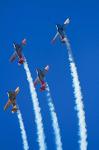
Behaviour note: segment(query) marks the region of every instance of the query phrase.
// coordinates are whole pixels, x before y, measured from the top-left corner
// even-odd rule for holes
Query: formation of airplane
[[[64,42],[65,44],[66,39],[65,37],[66,37],[65,31],[65,27],[70,23],[70,19],[68,18],[67,18],[64,23],[65,24],[60,25],[62,24],[56,24],[57,33],[56,34],[52,40],[52,43],[54,43],[57,38],[58,36],[63,44]]]
[[[16,103],[16,97],[18,94],[20,90],[18,86],[15,90],[16,91],[9,91],[7,92],[8,96],[8,100],[5,106],[4,107],[4,111],[6,111],[11,104],[13,106],[12,111],[12,113],[16,112],[18,109]]]
[[[18,56],[19,61],[18,62],[19,65],[23,64],[25,60],[24,59],[23,55],[22,54],[23,46],[26,45],[26,39],[23,39],[21,43],[19,44],[14,42],[13,45],[15,51],[10,58],[10,62],[13,62]]]
[[[46,88],[46,84],[44,80],[45,77],[49,69],[49,66],[48,65],[42,70],[38,68],[36,69],[37,75],[37,77],[34,82],[34,86],[36,86],[39,82],[41,84],[40,91],[44,91]]]
[[[27,41],[25,40],[27,39],[23,39],[20,44],[16,43],[13,43],[13,46],[15,51],[10,58],[10,62],[13,62],[18,56],[18,64],[20,65],[24,63],[25,61],[25,59],[22,52],[24,44],[25,46]],[[38,68],[36,69],[37,75],[37,76],[34,82],[34,86],[36,87],[36,85],[40,83],[41,84],[40,91],[42,91],[46,90],[46,83],[44,79],[46,75],[49,70],[49,65],[48,65],[42,70]],[[18,94],[20,90],[18,86],[15,90],[16,91],[9,91],[7,92],[8,96],[8,100],[5,106],[4,107],[4,111],[6,111],[11,104],[12,106],[13,107],[11,111],[13,112],[11,113],[17,112],[18,108],[16,102],[16,97]],[[62,24],[57,24],[56,27],[57,28],[57,32],[52,41],[53,44],[57,38],[58,36],[63,44],[64,43],[66,42],[65,28],[67,24],[68,25],[70,21],[70,20],[71,19],[67,18],[64,23],[65,24],[60,25]]]

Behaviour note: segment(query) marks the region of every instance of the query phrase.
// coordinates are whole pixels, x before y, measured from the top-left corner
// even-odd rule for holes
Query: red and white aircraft
[[[13,46],[15,51],[11,57],[10,58],[10,62],[13,62],[18,56],[19,61],[18,62],[19,65],[23,64],[25,60],[22,54],[23,46],[26,45],[26,38],[25,40],[24,38],[20,44],[14,43],[13,42]]]
[[[34,86],[36,86],[39,82],[41,84],[40,91],[44,91],[46,88],[46,84],[44,80],[45,77],[47,72],[48,72],[49,68],[48,64],[43,70],[42,70],[38,68],[36,69],[37,75],[37,77],[34,82]]]

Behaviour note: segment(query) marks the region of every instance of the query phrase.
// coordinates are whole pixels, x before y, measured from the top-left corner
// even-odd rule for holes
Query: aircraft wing
[[[39,82],[39,78],[37,77],[34,82],[34,86],[36,86]]]
[[[17,97],[18,92],[19,94],[20,89],[18,86],[15,90],[15,94]]]
[[[54,43],[59,34],[58,31],[52,40],[52,43]]]
[[[4,111],[12,104],[10,100],[8,100],[8,101],[4,107]]]
[[[66,25],[70,23],[70,18],[68,18],[64,21],[64,25]]]
[[[12,62],[16,59],[17,55],[17,53],[15,51],[10,58],[10,62]]]

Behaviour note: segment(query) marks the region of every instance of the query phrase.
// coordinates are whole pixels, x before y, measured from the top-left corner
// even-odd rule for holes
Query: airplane
[[[49,68],[48,64],[43,70],[42,70],[38,68],[36,69],[37,75],[37,77],[34,82],[34,86],[36,86],[39,82],[41,84],[40,91],[42,91],[46,90],[46,84],[44,80],[45,77],[47,72],[48,72]]]
[[[26,45],[26,39],[23,39],[21,43],[19,44],[18,44],[14,42],[13,45],[15,51],[10,58],[10,62],[13,62],[18,56],[19,62],[18,60],[18,65],[19,65],[23,64],[25,60],[24,59],[23,55],[22,54],[23,46]]]
[[[70,23],[70,19],[68,18],[67,18],[64,23],[65,24],[60,25],[62,24],[57,24],[56,26],[57,32],[55,36],[54,37],[51,42],[54,43],[57,37],[59,36],[62,43],[65,43],[66,41],[65,29],[66,25],[68,25]]]
[[[18,108],[16,104],[16,97],[18,94],[20,90],[18,86],[15,90],[16,91],[9,91],[7,92],[8,96],[8,100],[5,106],[4,107],[4,111],[6,111],[11,104],[13,106],[12,111],[12,113],[17,112]]]

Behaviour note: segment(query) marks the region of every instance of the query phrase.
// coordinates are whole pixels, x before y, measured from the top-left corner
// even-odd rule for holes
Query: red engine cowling
[[[24,62],[24,58],[21,58],[18,63],[21,64],[25,63]]]
[[[46,84],[43,84],[40,89],[40,91],[44,91],[46,88]]]

